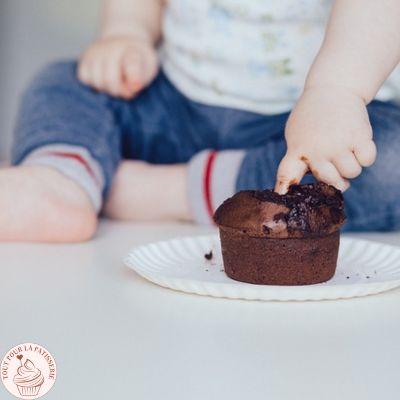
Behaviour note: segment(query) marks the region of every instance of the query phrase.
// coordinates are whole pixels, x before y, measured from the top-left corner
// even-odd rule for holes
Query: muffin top
[[[302,185],[292,185],[286,195],[280,195],[272,190],[257,191],[251,190],[239,192],[224,202],[216,211],[214,215],[214,221],[218,226],[230,229],[239,230],[243,233],[253,237],[290,238],[296,238],[327,235],[336,231],[342,226],[345,220],[343,196],[341,192],[332,186],[321,183]]]

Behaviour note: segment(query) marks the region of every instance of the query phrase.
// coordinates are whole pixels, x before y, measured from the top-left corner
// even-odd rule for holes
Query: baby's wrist
[[[109,28],[101,32],[100,39],[114,39],[121,38],[131,40],[137,42],[137,41],[147,43],[153,47],[153,42],[150,34],[146,33],[144,29],[136,28],[124,28],[118,27],[120,28]]]
[[[315,93],[319,93],[325,97],[332,97],[336,101],[342,97],[351,97],[356,98],[363,102],[366,105],[372,100],[360,93],[354,88],[343,85],[327,83],[320,83],[316,84],[310,83],[306,83],[305,88],[304,86],[303,94]]]

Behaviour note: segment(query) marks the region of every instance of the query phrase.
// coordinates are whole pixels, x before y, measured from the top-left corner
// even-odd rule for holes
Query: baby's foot
[[[93,235],[96,228],[96,215],[93,207],[87,195],[77,184],[53,168],[38,166],[20,166],[0,169],[0,241],[29,241],[52,242],[74,242],[87,240]]]
[[[154,221],[159,220],[190,220],[190,216],[186,194],[186,167],[184,164],[170,165],[154,165],[139,161],[124,161],[120,165],[114,179],[110,194],[105,207],[105,214],[111,218],[126,220]]]

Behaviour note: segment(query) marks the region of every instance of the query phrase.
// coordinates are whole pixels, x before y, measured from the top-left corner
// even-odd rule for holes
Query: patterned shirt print
[[[184,94],[193,100],[208,104],[242,109],[265,114],[272,114],[290,110],[301,93],[307,73],[321,45],[333,0],[169,0],[165,14],[163,27],[164,39],[161,51],[163,68],[169,78]],[[393,98],[400,87],[399,73],[396,72],[380,91],[380,97],[384,99]]]

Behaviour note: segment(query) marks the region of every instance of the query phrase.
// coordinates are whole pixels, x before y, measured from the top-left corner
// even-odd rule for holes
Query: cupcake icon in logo
[[[20,360],[21,366],[18,368],[17,373],[14,377],[13,380],[18,389],[20,395],[24,397],[29,396],[37,396],[44,382],[44,378],[41,371],[35,367],[34,363],[27,358],[23,364],[22,360],[24,355],[17,355],[16,357]]]
[[[16,398],[26,400],[34,400],[45,396],[54,385],[57,377],[57,369],[55,360],[53,356],[47,349],[40,345],[32,343],[24,343],[13,347],[6,353],[0,363],[0,377],[3,384],[10,394],[14,395]],[[0,397],[3,398],[3,395],[0,388]]]

